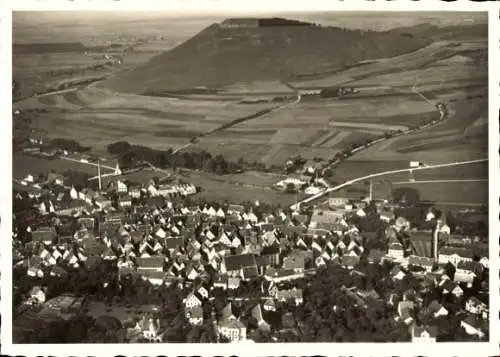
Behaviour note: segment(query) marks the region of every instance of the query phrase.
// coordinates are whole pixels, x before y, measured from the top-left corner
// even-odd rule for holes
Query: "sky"
[[[34,12],[13,12],[13,38],[15,43],[38,42],[86,42],[93,38],[119,35],[144,37],[162,35],[177,40],[187,39],[211,24],[215,22],[219,22],[229,17],[242,17],[241,13],[237,15],[228,13],[216,15],[181,16],[166,12],[98,11],[91,12],[85,11],[38,11]],[[411,26],[426,23],[439,26],[448,25],[462,25],[487,22],[487,13],[469,12],[369,12],[355,12],[312,12],[288,13],[244,14],[250,17],[283,17],[318,23],[324,26],[334,26],[354,29],[373,30],[381,31],[399,27]]]

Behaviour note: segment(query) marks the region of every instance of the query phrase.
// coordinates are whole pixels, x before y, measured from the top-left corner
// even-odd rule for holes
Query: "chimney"
[[[432,240],[432,252],[433,258],[437,263],[438,257],[438,243],[439,231],[441,226],[441,222],[442,221],[438,220],[436,225],[434,229]]]
[[[100,164],[100,160],[98,160],[98,181],[99,191],[102,191],[102,186],[101,175]]]

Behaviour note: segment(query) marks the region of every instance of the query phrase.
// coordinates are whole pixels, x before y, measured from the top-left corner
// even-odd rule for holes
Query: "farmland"
[[[97,21],[83,26],[78,32],[80,37],[63,34],[51,41],[78,42],[93,50],[89,55],[73,52],[28,53],[14,56],[14,77],[21,82],[25,96],[48,89],[71,88],[54,94],[28,98],[15,103],[15,107],[21,109],[45,109],[33,123],[34,129],[49,136],[73,139],[99,153],[105,153],[107,144],[120,140],[157,149],[177,148],[186,145],[194,137],[210,132],[185,149],[189,151],[205,150],[214,155],[221,154],[229,161],[243,160],[263,164],[267,167],[282,166],[289,158],[299,155],[308,160],[318,157],[326,160],[345,149],[392,132],[416,126],[439,117],[434,104],[439,101],[446,102],[450,111],[449,117],[431,129],[386,140],[356,154],[335,169],[334,177],[337,181],[383,170],[407,167],[409,160],[437,163],[485,157],[487,144],[480,118],[487,114],[487,44],[480,31],[472,31],[463,41],[458,29],[443,32],[443,38],[408,44],[406,51],[394,50],[386,52],[373,49],[373,56],[366,58],[355,55],[358,60],[341,67],[323,60],[313,61],[318,70],[289,72],[275,75],[259,66],[242,65],[250,74],[230,73],[230,78],[241,78],[233,82],[186,88],[179,93],[179,74],[160,62],[164,55],[170,58],[174,52],[184,56],[203,57],[207,48],[199,40],[229,35],[211,27],[186,42],[198,29],[209,24],[212,20],[173,21],[179,33],[174,36],[172,27],[164,31],[160,20],[149,30],[137,19],[138,30],[133,34],[121,24],[101,24]],[[220,195],[230,196],[261,197],[281,201],[284,195],[258,188],[270,185],[270,180],[260,176],[251,176],[253,187],[240,188],[233,177],[194,177],[209,188],[201,194],[208,197]],[[358,93],[339,98],[314,97],[281,106],[276,97],[294,97],[298,91],[332,87],[340,84],[358,89]],[[252,52],[247,62],[255,59],[256,36],[248,43],[243,41],[240,45],[221,44],[220,51],[232,51],[239,55]],[[41,33],[23,27],[18,37],[29,43],[38,41]],[[97,25],[103,33],[121,33],[96,43],[90,34]],[[194,72],[186,74],[191,82],[216,79],[221,72],[212,71],[193,80]],[[219,131],[221,126],[270,108],[268,112]],[[106,53],[123,55],[123,63],[110,65],[102,56]],[[77,82],[108,75],[108,82],[74,86]],[[172,88],[163,87],[164,73],[172,73]],[[154,72],[146,69],[149,64],[158,72],[158,78],[149,76]],[[146,89],[157,90],[156,95],[144,95]],[[227,71],[237,71],[233,62],[227,66]],[[430,102],[413,92],[416,87]],[[296,34],[289,32],[289,41],[296,41]],[[306,35],[314,38],[319,34],[312,30]],[[268,42],[263,31],[259,41]],[[278,40],[277,33],[268,33],[274,40]],[[237,38],[245,37],[244,33],[234,33]],[[342,48],[342,57],[351,55]],[[175,52],[167,51],[180,43]],[[352,41],[359,34],[349,34]],[[302,38],[296,45],[305,46]],[[456,171],[442,176],[454,176]],[[274,59],[281,54],[268,55]],[[130,89],[131,83],[139,87]],[[258,72],[252,79],[252,71]]]

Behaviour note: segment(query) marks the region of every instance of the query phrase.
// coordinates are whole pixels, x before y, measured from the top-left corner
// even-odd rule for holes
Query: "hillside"
[[[409,37],[397,32],[376,32],[344,29],[335,27],[326,27],[276,19],[240,19],[228,19],[219,24],[212,24],[187,41],[172,50],[162,53],[130,72],[119,74],[105,82],[104,86],[114,91],[141,94],[187,89],[198,87],[216,87],[236,83],[262,80],[283,79],[300,74],[322,72],[340,68],[363,60],[394,56],[413,51],[429,44],[432,40],[419,36]]]

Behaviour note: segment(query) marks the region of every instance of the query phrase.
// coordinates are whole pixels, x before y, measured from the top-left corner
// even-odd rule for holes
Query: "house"
[[[195,307],[187,308],[185,311],[186,317],[191,325],[201,325],[203,322],[203,311],[202,307],[198,306],[193,306]]]
[[[402,280],[406,275],[406,273],[399,267],[401,266],[395,265],[390,272],[390,275],[393,280]]]
[[[40,227],[32,232],[32,241],[35,242],[41,243],[47,245],[51,245],[56,237],[56,233],[54,229],[50,227]]]
[[[435,300],[433,300],[426,308],[425,310],[429,313],[435,318],[439,317],[440,316],[447,316],[448,314],[448,310],[441,304]]]
[[[394,243],[390,243],[388,249],[388,256],[396,260],[399,260],[404,258],[404,249],[402,245],[398,242]]]
[[[483,272],[483,266],[479,262],[473,261],[460,261],[457,265],[455,273],[455,281],[460,282],[472,283],[475,277],[480,276]]]
[[[159,271],[157,272],[163,271],[164,261],[164,257],[162,256],[153,256],[149,257],[138,257],[136,260],[137,271],[139,272],[150,271],[150,270],[155,271]]]
[[[77,222],[83,227],[84,227],[88,230],[92,231],[94,229],[95,225],[95,219],[92,217],[80,217],[82,218],[78,218]]]
[[[118,205],[123,208],[127,207],[131,207],[132,205],[132,197],[129,195],[123,195],[118,198]]]
[[[304,256],[298,255],[292,255],[284,258],[282,268],[288,270],[292,270],[297,273],[303,272],[305,268],[305,260]]]
[[[453,283],[451,280],[448,279],[441,284],[440,284],[443,294],[452,294],[456,297],[458,298],[462,296],[463,295],[463,291],[458,284]]]
[[[212,285],[213,288],[220,288],[224,290],[226,290],[228,287],[228,277],[226,276],[218,276],[214,281]]]
[[[485,322],[484,321],[479,319],[474,315],[469,315],[466,317],[461,322],[461,327],[463,327],[464,328],[466,333],[470,335],[475,335],[479,337],[480,338],[484,338],[485,334],[483,326],[485,326]]]
[[[428,272],[431,272],[434,265],[434,259],[426,257],[411,255],[408,260],[408,264],[411,265],[419,266],[423,268]]]
[[[41,304],[45,303],[46,299],[46,294],[44,289],[39,286],[34,286],[31,290],[29,294],[29,302],[32,304]]]
[[[111,206],[112,205],[112,201],[108,198],[104,196],[101,195],[97,195],[94,200],[95,205],[101,209],[101,210]]]
[[[150,284],[155,285],[163,285],[164,281],[164,277],[165,273],[163,271],[149,270],[145,270],[140,273],[143,279],[149,281]]]
[[[269,323],[266,322],[263,317],[261,306],[259,303],[252,308],[251,312],[251,316],[257,320],[257,325],[260,330],[266,331],[270,331],[270,327]]]
[[[477,298],[473,296],[466,301],[465,307],[466,311],[470,312],[472,314],[478,315],[487,316],[488,312],[488,306]]]
[[[242,322],[231,316],[231,317],[223,319],[219,324],[218,328],[219,334],[227,338],[232,342],[234,342],[246,339],[246,326]]]
[[[55,265],[51,268],[50,275],[51,276],[60,278],[61,277],[67,276],[67,271],[61,267],[57,265]]]
[[[278,290],[276,294],[276,299],[281,302],[290,301],[294,301],[296,306],[302,305],[303,301],[303,294],[302,289],[298,289],[294,287],[293,289],[287,290]]]
[[[64,186],[64,176],[60,174],[54,173],[50,172],[52,173],[48,173],[48,181],[56,185],[62,186],[63,184]]]
[[[368,262],[372,264],[377,264],[383,261],[383,257],[385,256],[385,252],[379,249],[372,249],[369,251],[368,258]]]
[[[462,261],[472,261],[472,253],[470,249],[462,248],[451,247],[445,246],[440,249],[439,254],[439,263],[443,264],[450,263],[456,266]]]
[[[342,265],[349,269],[353,269],[359,262],[360,261],[360,257],[356,255],[354,256],[348,255],[346,255],[342,257],[342,262],[341,260]]]
[[[142,337],[152,342],[161,342],[163,337],[160,333],[160,323],[159,319],[153,319],[152,317],[148,317],[144,314],[143,318],[138,321],[134,329],[142,335]]]
[[[414,314],[414,301],[404,300],[398,303],[398,315],[396,318],[397,321],[403,321],[405,324],[410,325],[414,320],[413,314]]]
[[[241,278],[237,277],[228,277],[228,281],[227,288],[230,290],[235,290],[239,287],[241,282]]]
[[[275,301],[273,298],[269,298],[268,300],[267,298],[263,304],[263,309],[266,311],[276,311],[276,306]]]
[[[185,308],[188,309],[190,309],[196,307],[201,307],[202,305],[202,299],[196,293],[192,292],[184,299]]]
[[[31,277],[37,277],[42,278],[44,275],[44,273],[42,269],[41,270],[41,265],[32,265],[28,268],[27,273],[27,275]]]
[[[127,193],[128,191],[128,187],[126,183],[120,180],[117,180],[114,185],[116,192],[121,193]]]
[[[141,189],[137,187],[136,187],[129,189],[129,195],[133,198],[140,198],[141,196]]]
[[[222,262],[221,267],[221,273],[226,274],[232,276],[241,276],[243,268],[249,267],[253,267],[257,268],[257,266],[254,254],[241,254],[239,255],[235,255],[225,256]]]
[[[434,326],[413,326],[412,331],[412,342],[415,343],[435,343],[437,340],[437,328]]]

